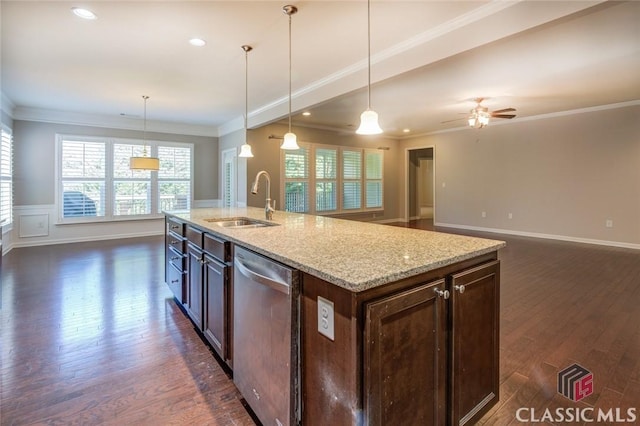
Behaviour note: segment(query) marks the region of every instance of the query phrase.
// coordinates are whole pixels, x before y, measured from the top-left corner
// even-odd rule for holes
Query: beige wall
[[[15,206],[55,204],[55,133],[75,135],[143,139],[143,132],[137,131],[90,127],[15,120],[13,124],[14,150],[14,158]],[[218,195],[218,143],[217,138],[147,132],[147,139],[152,140],[194,143],[194,199],[199,200],[216,199]]]
[[[64,134],[143,139],[143,132],[114,129],[13,120],[14,149],[14,224],[4,237],[8,247],[17,247],[154,235],[162,234],[164,230],[164,219],[133,220],[101,223],[88,223],[68,225],[57,225],[56,220],[58,214],[55,204],[55,137],[56,133]],[[194,199],[204,201],[215,200],[218,196],[218,138],[156,133],[147,132],[148,140],[171,141],[194,144]]]
[[[384,153],[384,212],[342,215],[342,217],[360,220],[396,220],[399,216],[399,208],[401,201],[401,195],[399,191],[401,175],[397,172],[402,168],[401,155],[397,140],[386,138],[382,136],[360,136],[310,128],[297,127],[293,129],[300,142],[368,148],[389,147]],[[271,197],[277,200],[277,209],[282,208],[280,177],[280,150],[281,140],[267,138],[272,134],[281,137],[289,130],[286,125],[273,124],[249,131],[249,139],[255,156],[247,161],[247,180],[250,187],[257,173],[261,170],[265,170],[271,175]],[[265,183],[261,181],[258,195],[249,194],[247,187],[247,200],[249,206],[263,207],[265,198]]]
[[[470,129],[403,140],[402,149],[435,146],[436,178],[436,223],[459,226],[537,234],[635,245],[640,244],[640,119],[640,106],[633,106],[529,121],[515,121],[478,130]],[[613,228],[604,227],[607,219],[613,220]]]

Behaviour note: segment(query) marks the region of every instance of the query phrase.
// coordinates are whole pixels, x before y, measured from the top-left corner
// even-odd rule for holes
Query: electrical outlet
[[[482,218],[486,218],[486,212],[484,211],[483,210],[481,214]]]
[[[445,188],[446,186],[446,182],[442,182],[442,188]]]
[[[513,219],[513,214],[512,213],[508,213],[508,219]]]
[[[317,302],[318,308],[318,332],[324,335],[333,341],[334,339],[334,303],[328,300],[318,296]]]
[[[605,223],[605,226],[608,228],[612,228],[613,226],[613,220],[609,219],[607,219]]]

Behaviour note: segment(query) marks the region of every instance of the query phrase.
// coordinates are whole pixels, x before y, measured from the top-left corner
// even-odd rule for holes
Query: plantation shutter
[[[315,161],[316,189],[315,193],[316,199],[316,212],[337,210],[337,149],[319,148],[315,150]]]
[[[158,172],[158,212],[174,210],[185,210],[190,209],[191,203],[191,148],[164,146],[158,146],[158,157],[160,161],[160,168]]]
[[[284,177],[285,181],[284,194],[285,194],[284,207],[285,211],[296,212],[309,212],[309,157],[309,149],[302,147],[294,151],[284,151]]]
[[[12,177],[13,165],[12,134],[3,128],[1,131],[0,154],[0,225],[5,226],[13,223],[13,181]]]
[[[366,208],[373,208],[382,207],[383,205],[383,153],[378,151],[365,151],[365,169],[366,191],[365,200],[366,198]]]
[[[64,140],[62,144],[61,165],[61,175],[62,199],[60,205],[62,205],[62,217],[105,216],[105,186],[106,172],[105,143],[99,142]]]
[[[361,181],[362,173],[362,152],[353,150],[343,150],[342,153],[343,167],[342,171],[343,175],[343,181],[342,208],[346,210],[351,209],[360,209],[362,204],[362,185]]]

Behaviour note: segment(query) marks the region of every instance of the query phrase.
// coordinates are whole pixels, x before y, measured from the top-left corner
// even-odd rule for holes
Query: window
[[[316,198],[316,212],[324,212],[337,210],[337,149],[317,148],[315,152]]]
[[[354,151],[352,150],[343,150],[342,153],[343,165],[342,169],[343,177],[343,210],[349,210],[360,209],[362,205],[361,201],[362,187],[362,175],[361,171],[362,167],[362,154],[361,150]]]
[[[145,142],[151,154],[160,158],[160,171],[129,170],[130,157],[142,155],[144,147],[143,141],[105,138],[95,138],[57,135],[58,166],[58,200],[61,222],[100,221],[130,218],[141,218],[158,217],[163,210],[173,210],[188,209],[191,204],[192,170],[192,145],[166,142]]]
[[[1,131],[0,154],[0,225],[5,226],[13,224],[13,143],[11,131],[7,128],[3,127]]]
[[[284,207],[286,211],[315,213],[319,214],[356,212],[370,210],[379,210],[383,208],[383,153],[376,150],[366,150],[358,148],[342,148],[312,144],[300,144],[302,149],[295,151],[283,151],[282,157]],[[309,200],[314,200],[310,205]]]
[[[374,151],[365,151],[365,180],[366,188],[365,192],[366,196],[366,208],[381,208],[383,205],[383,183],[382,179],[383,173],[383,163],[381,153]]]
[[[284,165],[284,207],[286,211],[297,212],[309,212],[309,205],[308,201],[309,197],[309,163],[308,159],[309,155],[309,149],[301,146],[300,149],[293,151],[287,150],[283,151]]]

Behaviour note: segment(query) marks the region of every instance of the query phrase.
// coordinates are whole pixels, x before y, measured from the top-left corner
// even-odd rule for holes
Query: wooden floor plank
[[[0,313],[1,362],[0,425],[32,424],[247,425],[254,424],[229,376],[179,308],[163,281],[164,241],[162,237],[145,238],[13,249],[2,261],[2,309]],[[530,407],[540,413],[546,408],[567,407],[640,408],[640,252],[634,250],[455,230],[442,228],[438,230],[507,240],[507,247],[501,251],[501,293],[500,402],[478,422],[489,425],[518,424],[514,415],[520,406]],[[595,393],[577,404],[556,393],[558,371],[576,361],[594,373]],[[431,220],[409,223],[414,228],[433,229]]]

